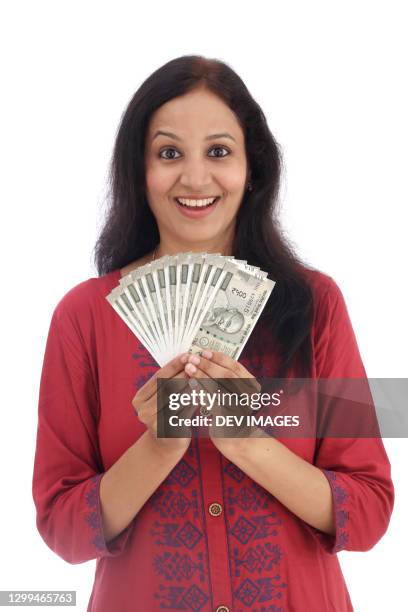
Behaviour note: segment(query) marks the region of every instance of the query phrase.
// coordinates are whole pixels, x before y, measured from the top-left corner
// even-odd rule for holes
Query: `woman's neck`
[[[232,255],[232,243],[225,241],[202,242],[186,243],[165,242],[167,241],[161,239],[156,248],[154,258],[157,259],[165,255],[172,255],[184,252],[192,252],[199,253],[203,252],[212,253],[219,253],[225,256],[228,255]]]

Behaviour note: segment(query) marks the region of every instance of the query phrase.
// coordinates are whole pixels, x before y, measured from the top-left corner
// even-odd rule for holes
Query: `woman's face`
[[[147,198],[158,225],[162,249],[169,253],[190,250],[228,249],[231,245],[235,229],[235,219],[247,185],[247,164],[244,134],[233,112],[219,97],[205,89],[198,89],[171,100],[160,107],[152,116],[147,133],[145,150]],[[176,198],[194,199],[190,205],[201,199],[216,197],[220,198],[208,208],[185,206],[177,202]]]

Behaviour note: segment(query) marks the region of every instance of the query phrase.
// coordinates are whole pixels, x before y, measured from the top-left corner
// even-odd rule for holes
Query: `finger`
[[[214,395],[220,387],[219,381],[215,379],[210,378],[204,373],[197,370],[198,377],[190,378],[191,382],[195,381],[197,391],[200,395],[200,403],[206,405],[207,400],[202,398],[201,393],[202,389],[205,393],[204,398],[207,394]]]
[[[225,368],[223,374],[221,369],[218,374],[215,369],[210,368],[213,363],[213,358],[205,358],[206,354],[210,356],[213,352],[205,350],[200,356],[196,355],[190,355],[188,362],[194,365],[199,365],[200,369],[206,372],[210,378],[232,378],[235,376],[242,379],[242,388],[248,387],[248,392],[255,390],[260,392],[261,386],[257,380],[243,365],[224,354],[215,352],[214,353],[217,357],[221,355],[226,358],[224,361],[230,363],[231,368]],[[190,367],[186,370],[189,375],[194,375],[194,370]],[[232,374],[225,374],[228,369]]]
[[[151,422],[153,418],[157,418],[158,413],[168,406],[168,401],[165,400],[166,394],[163,399],[161,395],[160,398],[164,400],[164,405],[160,407],[159,404],[159,397],[156,392],[150,398],[138,403],[134,408],[137,415],[142,422]],[[172,378],[185,379],[186,383],[182,390],[183,393],[186,389],[190,389],[188,382],[188,378],[186,374],[182,371]]]
[[[188,377],[183,369],[182,371],[173,376],[172,379],[184,379],[186,384],[182,385],[178,384],[177,387],[177,392],[180,393],[190,392],[190,387],[188,383]],[[157,395],[156,402],[156,414],[168,408],[168,394],[166,391],[162,397],[162,403],[159,407],[159,399]],[[153,399],[154,402],[154,398]]]
[[[190,357],[189,362],[185,366],[185,372],[191,376],[195,376],[198,369],[206,374],[208,378],[215,378],[213,379],[235,377],[236,375],[233,371],[229,369],[219,365],[201,356],[195,355]]]
[[[230,393],[233,392],[237,392],[237,383],[240,379],[235,376],[233,376],[231,372],[227,375],[222,376],[214,378],[209,376],[208,373],[201,370],[200,366],[195,366],[195,372],[192,376],[203,386],[208,393],[213,394],[219,390]]]
[[[157,378],[171,378],[173,377],[184,369],[184,364],[181,363],[180,358],[180,354],[164,366],[155,372],[149,380],[139,389],[138,396],[139,401],[146,401],[156,393],[156,384]]]
[[[209,372],[210,368],[205,371],[202,368],[202,361],[199,366],[195,366],[194,374],[188,374],[191,376],[200,381],[200,382],[207,392],[214,394],[219,390],[222,392],[237,394],[239,396],[242,394],[249,395],[261,389],[261,386],[255,378],[251,376],[251,379],[243,379],[236,376],[230,372],[226,375],[217,375],[216,377],[210,376]]]
[[[157,394],[158,388],[157,381],[160,380],[156,375],[150,388],[150,396],[147,396],[148,390],[141,388],[139,392],[135,396],[132,401],[133,406],[137,416],[143,421],[144,416],[149,414],[153,415],[157,413],[157,407],[158,401]],[[188,377],[182,369],[175,377],[180,378],[185,378],[187,387],[188,383]],[[148,384],[153,379],[149,379]],[[147,388],[147,383],[145,385]]]
[[[223,353],[218,351],[209,350],[205,350],[201,352],[201,356],[220,366],[233,371],[236,375],[243,378],[252,376],[241,363],[229,356]]]

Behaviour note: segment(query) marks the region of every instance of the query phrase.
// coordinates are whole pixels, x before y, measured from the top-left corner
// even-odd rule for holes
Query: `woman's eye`
[[[163,149],[160,153],[160,157],[161,157],[165,159],[175,159],[175,158],[171,156],[172,157],[165,156],[163,157],[162,154],[167,151],[171,151],[173,152],[177,151],[173,148],[165,148],[167,149]]]
[[[229,154],[229,150],[225,147],[221,146],[216,146],[212,148],[211,151],[218,150],[222,150],[227,151],[227,154]],[[227,155],[215,155],[215,157],[224,157]]]
[[[172,160],[172,159],[176,159],[178,158],[174,156],[174,153],[177,153],[176,149],[172,147],[167,147],[160,152],[159,156],[163,159]],[[227,152],[226,155],[211,155],[211,157],[223,157],[227,156],[230,152],[229,151],[226,147],[222,146],[214,146],[210,151],[217,151],[223,150]],[[172,155],[162,155],[166,152],[172,152]]]

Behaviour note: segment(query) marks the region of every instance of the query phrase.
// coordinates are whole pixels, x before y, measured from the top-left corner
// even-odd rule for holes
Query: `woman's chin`
[[[188,237],[184,234],[179,234],[177,237],[177,243],[185,245],[185,251],[199,249],[205,252],[208,247],[204,245],[210,245],[219,243],[224,245],[225,239],[222,234],[211,232],[205,232],[201,231],[199,232],[195,232],[193,236],[188,236]]]

